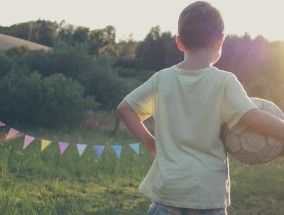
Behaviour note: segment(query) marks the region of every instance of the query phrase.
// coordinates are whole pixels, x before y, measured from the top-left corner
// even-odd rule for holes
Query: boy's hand
[[[156,147],[154,142],[150,143],[147,143],[143,145],[151,152],[151,153],[155,158],[156,154]]]
[[[145,126],[141,120],[139,115],[129,106],[127,102],[123,100],[119,105],[118,108],[118,113],[128,129],[129,129],[132,134],[138,138],[138,139],[151,153],[154,157],[156,155],[155,138],[149,131]]]
[[[155,158],[156,154],[156,147],[154,146],[151,150],[151,153]],[[283,155],[284,157],[284,152]]]
[[[152,134],[148,133],[145,133],[145,135],[143,135],[143,139],[140,139],[141,142],[147,150],[149,150],[153,156],[156,156],[156,151],[155,138]]]

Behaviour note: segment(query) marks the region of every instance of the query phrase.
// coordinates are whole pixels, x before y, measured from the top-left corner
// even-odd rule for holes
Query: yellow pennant
[[[41,141],[41,151],[43,151],[52,141],[47,140],[43,139]]]

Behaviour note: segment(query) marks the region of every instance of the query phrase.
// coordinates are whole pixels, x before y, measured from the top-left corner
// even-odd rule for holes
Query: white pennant
[[[87,147],[87,144],[77,144],[77,149],[80,157],[81,157]]]

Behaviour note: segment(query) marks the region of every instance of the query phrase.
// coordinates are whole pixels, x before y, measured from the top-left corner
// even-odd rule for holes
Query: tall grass
[[[56,215],[94,214],[99,215],[141,215],[146,213],[150,200],[138,192],[137,187],[146,174],[153,160],[152,156],[142,148],[140,156],[126,145],[137,141],[127,133],[112,134],[105,132],[97,132],[79,129],[73,130],[68,129],[56,131],[40,129],[26,132],[39,138],[55,141],[42,152],[40,150],[40,140],[38,139],[30,145],[27,149],[23,150],[23,137],[0,145],[0,214],[17,215],[49,214]],[[232,205],[229,209],[229,215],[282,215],[284,210],[284,174],[284,159],[280,158],[267,164],[258,166],[248,166],[231,159]],[[125,145],[119,160],[111,148],[112,143]],[[93,148],[93,144],[104,144],[106,148],[99,160]],[[65,141],[71,143],[62,156],[59,151],[58,141]],[[79,156],[76,146],[77,143],[89,144],[82,157]]]

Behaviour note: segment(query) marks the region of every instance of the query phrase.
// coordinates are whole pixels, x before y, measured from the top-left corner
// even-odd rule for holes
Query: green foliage
[[[112,67],[113,62],[113,58],[107,55],[104,55],[97,58],[93,66],[88,73],[82,74],[81,81],[85,88],[87,94],[95,95],[96,99],[101,104],[100,108],[106,110],[111,110],[115,109],[118,104],[126,94],[136,87],[138,83],[136,79],[129,79],[123,78],[118,75],[117,69]]]
[[[19,46],[21,47],[15,47],[10,49],[5,52],[6,55],[14,60],[18,58],[19,56],[23,56],[31,51],[28,47],[24,46]]]
[[[171,33],[166,32],[161,34],[159,26],[151,28],[150,32],[142,42],[138,46],[136,54],[138,62],[138,68],[146,70],[159,70],[166,67],[170,66],[179,62],[183,54],[177,49],[177,47],[172,45],[175,41],[175,37],[171,37]]]
[[[42,106],[41,115],[45,116],[44,124],[49,125],[53,125],[54,122],[57,122],[59,126],[63,125],[78,122],[78,120],[82,119],[84,113],[88,110],[95,110],[97,105],[93,97],[89,96],[85,97],[83,96],[84,88],[78,83],[69,78],[67,78],[61,74],[55,74],[43,79],[43,86],[45,91],[43,95],[44,100],[41,106]]]
[[[0,83],[0,98],[1,96],[0,104],[2,107],[0,111],[1,120],[8,122],[21,122],[28,125],[53,126],[55,125],[59,126],[76,122],[82,118],[83,114],[86,110],[95,109],[96,105],[93,98],[89,97],[83,97],[83,87],[79,84],[61,74],[55,74],[45,78],[42,78],[40,74],[36,72],[34,72],[19,70],[21,71],[13,71],[3,77]]]
[[[87,111],[94,110],[98,107],[102,110],[114,110],[124,96],[140,83],[133,77],[132,79],[119,76],[117,69],[112,66],[115,62],[114,58],[108,55],[104,55],[100,56],[95,59],[90,55],[89,56],[86,44],[78,44],[71,46],[62,42],[58,42],[55,46],[52,52],[36,51],[24,51],[20,48],[15,48],[8,51],[0,56],[0,63],[3,65],[1,73],[3,78],[0,81],[0,94],[3,98],[0,102],[3,107],[0,111],[1,120],[8,122],[16,121],[23,123],[29,123],[33,125],[49,126],[53,124],[60,125],[64,124],[69,125],[79,121]]]
[[[0,53],[0,77],[1,77],[5,75],[11,71],[13,63],[13,61],[8,57],[6,55],[2,53]]]
[[[21,122],[25,121],[28,123],[37,121],[37,116],[35,115],[38,111],[41,103],[42,88],[41,84],[40,75],[36,73],[34,73],[27,75],[24,74],[23,70],[21,71],[13,71],[9,73],[1,79],[0,86],[0,93],[1,101],[0,99],[1,107],[1,116],[2,120],[6,120],[8,122],[20,121]]]
[[[4,34],[10,35],[21,38],[27,40],[28,40],[29,36],[29,34],[30,26],[31,26],[33,22],[24,22],[26,23],[15,24],[8,27],[5,27],[1,26],[0,28],[0,32]]]
[[[75,80],[81,81],[81,76],[83,76],[91,70],[93,66],[94,62],[94,61],[93,57],[88,54],[88,52],[86,44],[77,44],[73,46],[67,44],[62,42],[58,42],[55,46],[53,51],[50,55],[50,70],[54,73],[61,73],[65,75],[67,77],[69,77]]]
[[[89,29],[84,27],[79,27],[77,28],[76,28],[73,34],[73,41],[76,43],[87,43],[88,41]]]
[[[29,35],[28,39],[40,44],[46,45],[47,46],[53,46],[54,42],[56,39],[57,38],[58,24],[55,22],[48,21],[39,19],[35,22],[32,22],[29,29]]]
[[[20,67],[26,67],[30,69],[32,71],[37,71],[44,77],[51,75],[56,72],[54,68],[54,63],[52,58],[51,57],[52,53],[48,53],[42,50],[36,50],[34,51],[30,51],[26,53],[22,54],[18,54],[17,56],[14,56],[14,62]]]
[[[21,38],[27,40],[28,40],[41,44],[48,46],[52,46],[57,36],[58,24],[55,22],[48,21],[38,19],[40,20],[22,23],[13,25],[9,27],[0,27],[0,32],[6,34]]]
[[[115,52],[113,48],[114,48],[116,33],[116,31],[114,27],[112,26],[108,26],[103,29],[97,29],[90,32],[89,37],[89,42],[90,54],[94,56],[98,56],[106,53],[110,54]]]
[[[119,61],[126,62],[130,62],[135,60],[136,56],[136,51],[138,44],[138,42],[133,40],[134,39],[130,37],[125,40],[120,40],[117,44],[116,42],[115,48],[117,57]]]

